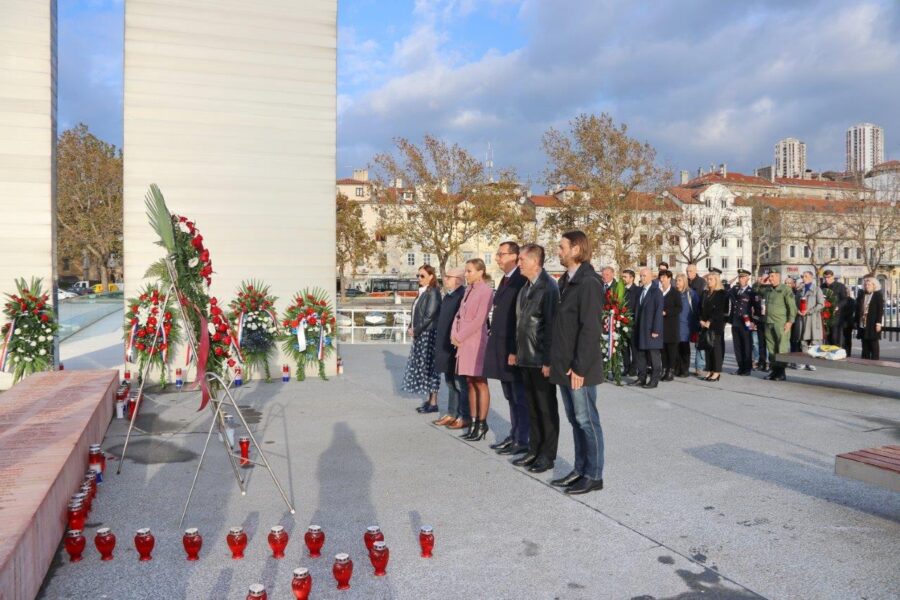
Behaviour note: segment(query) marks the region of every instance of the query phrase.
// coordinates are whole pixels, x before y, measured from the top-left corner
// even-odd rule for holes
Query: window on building
[[[431,263],[431,255],[428,253],[423,253],[423,264],[428,265],[432,264]]]
[[[789,248],[789,257],[791,258],[795,258],[796,256],[796,248],[794,245],[790,245]]]
[[[467,261],[472,259],[473,257],[473,253],[471,252],[463,252],[463,258],[464,262],[468,262]]]
[[[720,205],[722,209],[727,209],[728,207],[728,203],[726,198],[722,198],[720,201]]]
[[[410,266],[415,266],[416,264],[415,257],[415,253],[411,252],[407,254],[407,265]]]
[[[728,269],[728,257],[721,257],[721,268],[724,269]]]
[[[736,239],[736,247],[738,248],[742,248],[743,246],[743,238],[740,238],[740,237]]]
[[[704,222],[706,226],[711,227],[712,225],[712,217],[710,216],[706,216],[704,220]]]
[[[360,186],[355,188],[355,193],[356,197],[363,197],[364,195],[364,188]]]
[[[743,267],[743,259],[740,257],[739,256],[736,260],[736,268],[738,269],[742,269]]]
[[[485,253],[483,259],[486,265],[489,265],[493,257],[491,253]]]
[[[803,255],[804,253],[804,258],[809,258],[811,253],[810,251],[810,247],[808,246],[804,246],[804,250]]]
[[[727,228],[731,225],[727,216],[723,216],[721,222],[723,228]]]
[[[647,225],[648,221],[647,217],[645,216],[643,217],[641,217],[641,224],[643,225]]]
[[[375,234],[375,241],[378,242],[386,242],[387,240],[387,236],[381,231],[376,231]]]
[[[647,235],[645,234],[640,234],[640,241],[641,245],[646,245],[647,241]]]
[[[833,259],[837,258],[837,248],[833,246],[830,249],[830,258]]]
[[[862,248],[857,248],[856,251],[856,259],[858,260],[862,260],[863,258],[863,252]]]
[[[408,191],[404,191],[402,195],[403,200],[411,200],[412,198],[412,192]]]
[[[669,244],[674,247],[675,247],[679,246],[680,240],[679,236],[674,236],[674,235],[669,237]]]
[[[740,228],[743,226],[743,222],[742,218],[737,218],[736,221],[736,227]]]
[[[848,247],[844,247],[843,250],[843,258],[845,259],[849,259],[850,257],[850,252]]]
[[[705,267],[707,271],[711,269],[712,267],[712,259],[710,258],[706,258],[705,261]]]
[[[726,248],[728,247],[728,239],[724,237],[721,240],[721,247]]]

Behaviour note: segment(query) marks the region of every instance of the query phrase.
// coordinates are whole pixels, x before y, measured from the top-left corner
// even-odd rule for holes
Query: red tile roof
[[[793,186],[823,188],[832,188],[844,190],[849,189],[861,189],[855,183],[844,181],[816,180],[795,178],[775,178],[775,182],[780,185]]]
[[[717,172],[712,173],[708,173],[690,180],[684,187],[697,187],[714,183],[726,183],[750,185],[756,185],[770,187],[774,185],[768,180],[763,178],[731,172],[724,176]]]
[[[890,160],[878,164],[869,172],[874,173],[885,171],[889,171],[900,170],[900,160]]]
[[[734,204],[742,206],[754,206],[760,203],[779,210],[798,212],[843,213],[854,207],[855,202],[809,197],[760,196],[753,196],[748,198],[737,198]]]
[[[536,207],[548,208],[557,207],[563,203],[555,196],[551,195],[532,195],[529,199],[534,205]]]
[[[367,181],[358,180],[350,178],[345,178],[343,179],[338,179],[336,182],[337,185],[371,185],[371,182]]]

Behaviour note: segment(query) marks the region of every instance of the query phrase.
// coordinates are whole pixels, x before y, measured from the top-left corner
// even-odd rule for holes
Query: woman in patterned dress
[[[412,321],[409,332],[413,340],[413,344],[408,359],[403,385],[403,390],[409,393],[426,396],[426,399],[416,412],[425,413],[437,412],[437,393],[439,388],[440,376],[435,370],[434,361],[436,333],[435,324],[441,302],[441,297],[434,268],[427,264],[421,266],[418,270],[419,292],[412,309]]]

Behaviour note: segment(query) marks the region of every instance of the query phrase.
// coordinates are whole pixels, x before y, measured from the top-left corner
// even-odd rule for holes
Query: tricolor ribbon
[[[616,309],[613,307],[611,310],[611,314],[609,320],[609,329],[608,352],[608,358],[611,360],[614,350],[615,337]]]
[[[16,320],[15,318],[9,323],[9,329],[5,337],[2,352],[0,352],[0,371],[5,371],[8,363],[8,349],[14,333]]]
[[[137,322],[131,328],[131,329],[125,350],[125,358],[126,362],[134,362],[134,356],[133,358],[134,348],[134,339],[136,335],[138,328]]]
[[[297,328],[297,332],[298,352],[305,352],[307,343],[306,342],[305,331],[306,323],[306,319],[304,318],[300,320]]]
[[[324,359],[325,347],[325,333],[324,324],[320,321],[319,327],[320,331],[317,356],[318,360],[321,361]]]
[[[229,324],[229,331],[228,331],[231,342],[231,347],[235,350],[238,360],[242,363],[244,362],[243,357],[240,346],[240,338],[236,337]]]
[[[183,306],[187,306],[196,312],[199,320],[199,346],[197,359],[197,368],[195,384],[200,386],[201,390],[201,404],[198,411],[202,411],[207,405],[210,398],[210,392],[208,384],[206,380],[206,369],[209,353],[210,344],[207,318],[201,310],[192,302],[182,294],[180,301]],[[193,358],[193,350],[190,342],[187,347],[186,366],[190,363]]]
[[[245,313],[243,310],[238,317],[237,332],[237,344],[239,348],[241,346],[244,326]]]
[[[160,320],[158,325],[158,329],[157,336],[162,338],[162,343],[165,344],[165,348],[161,350],[161,354],[163,363],[167,363],[168,358],[168,340],[166,331],[164,325],[164,320]]]

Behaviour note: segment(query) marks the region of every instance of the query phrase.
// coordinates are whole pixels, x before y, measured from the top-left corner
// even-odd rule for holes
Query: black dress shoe
[[[770,374],[770,375],[766,377],[767,380],[776,381],[786,381],[786,375],[779,371],[773,369]]]
[[[423,414],[439,412],[439,407],[435,404],[428,404],[417,411]]]
[[[582,475],[573,470],[565,476],[557,479],[551,480],[551,485],[559,487],[566,487],[570,486],[581,479]]]
[[[647,383],[645,381],[639,378],[634,381],[628,383],[627,385],[630,386],[643,386]]]
[[[511,436],[507,436],[506,438],[499,442],[494,443],[489,445],[490,449],[498,450],[507,448],[513,445],[513,440]]]
[[[584,494],[593,491],[603,489],[603,479],[593,480],[587,477],[584,477],[576,483],[568,487],[565,491],[566,494],[571,495]]]
[[[529,448],[528,446],[515,444],[511,444],[511,445],[501,448],[496,451],[498,455],[513,455],[520,454],[528,452]]]
[[[740,376],[750,376],[752,371],[753,370],[745,370],[742,372],[741,372],[736,373]]]
[[[554,463],[551,461],[544,459],[535,461],[529,468],[528,466],[528,471],[534,473],[541,473],[553,469]]]
[[[512,462],[513,466],[528,467],[535,463],[538,457],[536,455],[528,453],[523,457],[513,460]]]
[[[645,389],[651,389],[656,388],[658,387],[658,383],[653,382],[649,382],[649,383],[642,384],[641,387]]]

